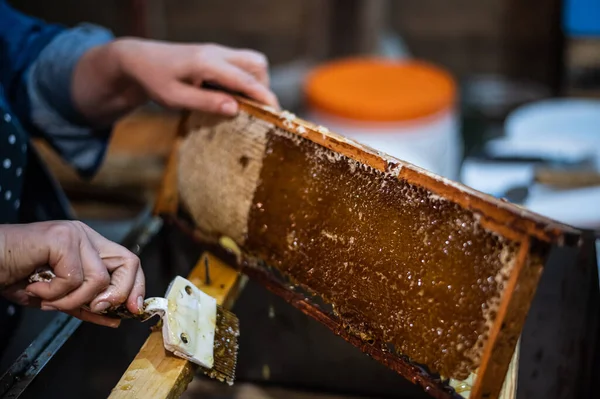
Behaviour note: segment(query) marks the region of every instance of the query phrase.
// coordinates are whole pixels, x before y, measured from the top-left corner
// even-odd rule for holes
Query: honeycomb
[[[368,339],[378,339],[393,345],[395,351],[447,377],[463,379],[477,368],[507,280],[519,249],[518,244],[485,229],[480,224],[477,215],[423,188],[398,178],[399,165],[387,174],[322,147],[306,139],[275,128],[269,132],[258,186],[251,204],[245,248],[330,303],[341,320]]]

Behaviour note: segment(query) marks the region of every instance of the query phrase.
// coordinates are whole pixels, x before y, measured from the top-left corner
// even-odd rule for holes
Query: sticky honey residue
[[[477,377],[475,373],[471,373],[468,378],[462,381],[458,381],[456,380],[450,379],[449,384],[455,391],[457,393],[461,396],[465,398],[469,398],[470,396],[473,384]]]
[[[219,238],[219,244],[226,250],[235,255],[237,260],[239,262],[242,256],[241,250],[234,240],[229,237],[225,236],[223,236]]]
[[[120,390],[124,391],[128,391],[132,389],[132,385],[130,384],[125,384],[121,386],[120,385]]]
[[[330,133],[329,132],[329,129],[323,126],[317,126],[316,130],[322,134],[323,139],[325,139],[326,134]]]
[[[296,118],[296,116],[288,111],[281,111],[280,116],[283,121],[283,125],[287,128],[293,129],[294,125],[293,121],[294,122]]]
[[[334,305],[337,315],[360,335],[375,337],[392,344],[397,352],[450,378],[464,379],[476,368],[491,325],[495,319],[497,307],[518,250],[518,245],[486,230],[479,223],[477,215],[420,187],[398,179],[399,165],[391,163],[388,174],[333,152],[298,136],[293,137],[274,131],[269,134],[260,180],[250,211],[249,232],[245,248]]]
[[[239,320],[230,312],[218,307],[214,345],[213,350],[214,364],[212,369],[203,369],[203,372],[210,377],[227,383],[233,386],[237,361],[239,326]]]

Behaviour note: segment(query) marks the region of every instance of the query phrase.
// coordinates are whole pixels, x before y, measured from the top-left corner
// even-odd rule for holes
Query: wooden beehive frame
[[[578,232],[457,184],[437,177],[410,165],[403,165],[397,177],[415,182],[437,194],[449,199],[466,208],[476,210],[481,216],[481,222],[486,228],[523,243],[519,257],[526,257],[531,244],[543,243],[547,246],[568,244],[573,245],[577,242]],[[530,276],[523,276],[523,261],[521,267],[512,274],[507,290],[510,294],[504,296],[497,320],[480,366],[473,378],[475,383],[469,397],[498,397],[507,372],[510,376],[501,397],[512,397],[515,389],[510,389],[516,378],[516,341],[526,312],[518,309],[526,308],[533,294],[542,264],[527,268]],[[250,115],[288,132],[301,135],[308,140],[382,171],[389,171],[389,163],[398,161],[306,122],[291,117],[289,113],[278,113],[247,100],[240,99],[242,112]],[[243,271],[262,282],[269,288],[306,313],[320,321],[342,337],[388,366],[425,387],[435,397],[452,397],[437,381],[433,381],[411,365],[390,354],[375,350],[365,344],[357,337],[342,330],[337,320],[307,303],[302,298],[292,294],[262,271],[253,267],[245,267]],[[179,148],[182,138],[178,138],[165,175],[165,180],[157,204],[157,213],[167,214],[174,218],[179,206],[179,194],[176,183]],[[500,328],[507,315],[518,316],[512,323]],[[187,125],[188,118],[184,118],[181,125],[183,135],[190,129]],[[513,292],[517,284],[521,286],[518,293]],[[512,358],[514,367],[509,370],[509,363]]]

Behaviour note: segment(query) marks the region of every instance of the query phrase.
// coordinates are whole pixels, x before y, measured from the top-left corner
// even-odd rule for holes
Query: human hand
[[[192,109],[232,116],[238,112],[238,105],[232,96],[222,92],[201,88],[202,83],[207,82],[244,94],[264,104],[279,108],[277,98],[269,88],[268,61],[264,55],[256,51],[235,49],[213,44],[182,44],[131,38],[123,38],[90,50],[83,57],[75,71],[74,82],[74,97],[82,110],[89,115],[100,112],[98,94],[102,93],[104,107],[112,103],[115,110],[139,105],[149,98],[169,108],[184,109]]]
[[[81,222],[59,221],[0,226],[0,283],[8,287],[1,294],[22,305],[39,306],[44,310],[59,310],[86,321],[117,328],[120,321],[96,313],[125,303],[130,312],[139,313],[142,309],[145,292],[145,281],[138,257],[123,247],[108,240]],[[28,283],[27,278],[38,268],[48,265],[56,276],[49,282]],[[82,309],[83,305],[89,305],[92,312]]]

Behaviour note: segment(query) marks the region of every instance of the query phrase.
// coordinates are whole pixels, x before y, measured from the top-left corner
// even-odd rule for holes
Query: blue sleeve
[[[26,71],[37,58],[42,50],[60,33],[66,29],[59,25],[45,23],[37,19],[26,16],[10,7],[4,0],[0,0],[0,80],[12,109],[23,123],[27,123],[29,104],[26,77]]]
[[[2,83],[7,90],[9,102],[23,125],[32,135],[44,138],[64,160],[71,164],[83,177],[91,177],[98,169],[106,152],[112,128],[104,126],[90,126],[74,105],[71,96],[71,84],[73,71],[81,56],[92,47],[106,43],[114,38],[111,32],[101,27],[85,24],[69,29],[42,21],[22,14],[9,7],[4,1],[0,0],[0,48],[6,52],[2,54]]]
[[[28,93],[31,106],[29,116],[33,131],[42,135],[56,151],[84,177],[91,177],[99,167],[107,149],[112,130],[112,126],[91,126],[75,107],[71,97],[71,82],[74,69],[81,56],[92,47],[108,42],[114,38],[109,30],[93,25],[83,24],[58,34],[44,49],[28,71],[27,78]]]

